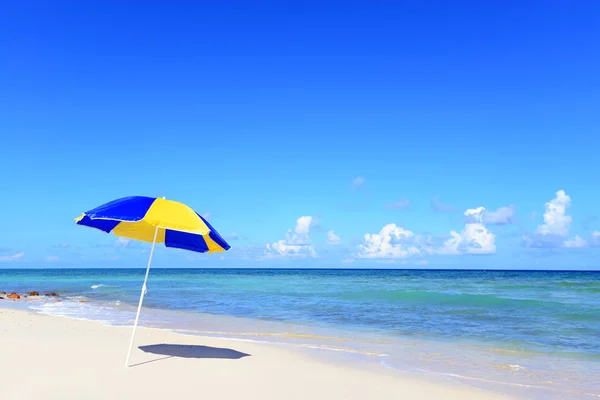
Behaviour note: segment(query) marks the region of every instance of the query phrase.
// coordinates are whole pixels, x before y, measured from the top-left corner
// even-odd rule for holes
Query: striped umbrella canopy
[[[180,202],[160,198],[140,196],[131,196],[114,200],[83,213],[80,217],[76,218],[76,224],[93,228],[125,238],[152,243],[150,254],[141,293],[125,366],[129,366],[129,360],[144,296],[147,290],[146,285],[156,243],[163,243],[167,247],[183,249],[203,253],[225,252],[231,247],[214,228],[203,217],[188,206]]]
[[[229,249],[229,245],[209,223],[199,214],[183,203],[167,199],[139,196],[132,196],[114,200],[86,212],[76,219],[76,224],[95,228],[122,237],[147,242],[164,243],[166,247],[178,248],[202,253],[223,252]]]

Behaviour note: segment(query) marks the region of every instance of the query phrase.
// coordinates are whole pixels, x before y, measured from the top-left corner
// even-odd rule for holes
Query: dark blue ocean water
[[[170,328],[189,328],[194,315],[228,316],[269,323],[269,331],[283,329],[289,333],[292,326],[319,329],[350,337],[377,337],[377,351],[387,354],[394,351],[386,340],[416,340],[439,345],[458,344],[475,352],[473,358],[478,359],[476,348],[496,355],[485,362],[512,366],[516,371],[529,361],[529,368],[547,368],[555,371],[566,370],[579,377],[579,363],[586,362],[584,370],[600,371],[600,272],[487,271],[445,270],[306,270],[270,269],[152,269],[144,305],[147,324],[161,325],[158,320],[168,319]],[[27,300],[33,309],[50,314],[99,319],[114,323],[129,323],[139,296],[144,273],[144,269],[81,269],[15,270],[0,270],[0,292],[57,291],[62,300]],[[211,320],[211,329],[224,330],[217,320]],[[241,332],[244,327],[224,323],[228,328]],[[178,318],[186,319],[186,325],[178,326]],[[159,314],[167,310],[185,313]],[[585,377],[586,382],[594,380],[593,375]],[[511,354],[515,359],[500,359]]]

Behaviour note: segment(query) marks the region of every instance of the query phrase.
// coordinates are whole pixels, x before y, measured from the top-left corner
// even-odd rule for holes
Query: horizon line
[[[295,267],[291,268],[281,267],[154,267],[150,270],[285,270],[301,270],[306,270],[337,271],[343,270],[354,271],[446,271],[453,271],[506,272],[600,272],[600,269],[509,269],[487,268],[353,268],[343,267],[345,268],[325,267],[318,268],[310,267],[303,268]],[[0,271],[5,270],[104,270],[119,269],[146,270],[146,267],[57,267],[23,268],[17,267],[1,268],[0,266]]]

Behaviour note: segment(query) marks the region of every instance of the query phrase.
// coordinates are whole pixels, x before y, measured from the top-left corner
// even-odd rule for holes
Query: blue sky
[[[183,251],[159,249],[156,266],[305,267],[599,268],[600,224],[598,178],[600,170],[600,54],[599,5],[595,2],[424,2],[254,2],[218,2],[70,3],[9,1],[2,4],[0,83],[0,168],[2,180],[0,243],[0,268],[34,266],[144,266],[147,246],[117,241],[115,237],[73,224],[80,213],[112,199],[130,195],[164,196],[185,202],[205,215],[233,246],[226,255],[197,255]]]

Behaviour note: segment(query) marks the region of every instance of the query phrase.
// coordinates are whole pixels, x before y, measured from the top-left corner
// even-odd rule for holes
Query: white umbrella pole
[[[146,272],[142,288],[141,293],[134,325],[130,343],[128,352],[125,366],[128,367],[131,353],[134,341],[135,334],[143,301],[144,296],[146,292],[146,285],[148,277],[153,255],[154,250],[157,238],[159,228],[156,227],[153,241],[149,258]]]

